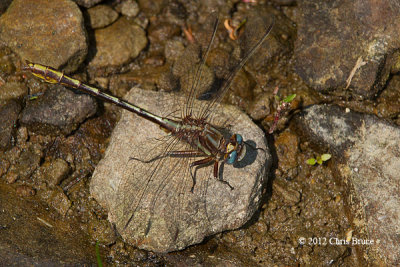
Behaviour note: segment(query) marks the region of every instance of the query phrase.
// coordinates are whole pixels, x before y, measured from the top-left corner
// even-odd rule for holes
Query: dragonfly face
[[[245,147],[243,143],[243,137],[239,134],[233,134],[230,139],[229,143],[226,145],[226,149],[224,157],[225,162],[228,164],[232,164],[243,159],[245,148],[244,150]]]

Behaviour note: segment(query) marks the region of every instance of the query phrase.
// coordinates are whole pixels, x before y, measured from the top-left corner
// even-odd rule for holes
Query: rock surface
[[[52,88],[47,90],[44,95],[37,99],[36,100],[28,101],[26,106],[22,113],[22,116],[20,122],[28,127],[30,130],[46,134],[55,134],[59,132],[67,134],[76,129],[79,124],[89,117],[93,115],[96,111],[97,106],[95,100],[89,96],[84,94],[76,94],[60,85],[56,85]]]
[[[15,101],[12,100],[3,105],[0,105],[0,148],[1,150],[9,148],[11,144],[12,138],[15,131],[15,125],[17,121],[21,108],[19,104]]]
[[[20,99],[24,97],[28,92],[28,88],[23,84],[18,82],[8,82],[1,86],[0,87],[0,101],[5,101],[13,99]]]
[[[123,1],[116,6],[117,11],[118,11],[123,15],[129,17],[133,17],[137,16],[140,10],[139,11],[139,7],[136,1],[132,0],[127,0]]]
[[[378,263],[380,256],[388,266],[396,266],[400,264],[400,212],[399,208],[400,204],[400,148],[399,144],[400,136],[400,128],[381,120],[374,116],[352,112],[348,112],[336,106],[326,105],[315,105],[306,109],[298,119],[300,126],[305,133],[310,136],[310,140],[323,144],[331,149],[340,163],[337,168],[347,187],[348,197],[354,224],[362,227],[366,231],[365,239],[373,240],[374,244],[369,246],[364,246],[368,254],[368,258]]]
[[[6,11],[9,5],[10,5],[13,0],[3,0],[5,1],[1,1],[0,4],[0,14],[1,14]]]
[[[59,218],[49,213],[48,207],[43,204],[33,197],[23,199],[15,193],[13,188],[4,184],[0,184],[0,204],[1,208],[0,215],[1,228],[0,249],[0,266],[91,266],[95,265],[96,260],[95,249],[94,245],[87,241],[87,235],[82,231],[77,223],[65,218]]]
[[[124,18],[120,18],[116,22],[109,26],[95,31],[96,47],[97,50],[92,61],[88,64],[92,67],[97,67],[114,66],[127,63],[128,61],[137,57],[147,44],[146,34],[142,28]]]
[[[42,157],[41,146],[34,144],[30,144],[27,148],[18,153],[18,157],[16,160],[15,164],[10,167],[5,177],[6,183],[14,183],[17,179],[24,180],[29,179],[34,172],[39,166]]]
[[[303,80],[313,88],[319,91],[326,91],[342,89],[348,87],[356,94],[366,97],[372,97],[384,86],[393,63],[397,57],[395,52],[400,46],[400,37],[398,29],[400,25],[400,6],[398,1],[390,0],[379,1],[347,0],[323,1],[315,0],[299,1],[300,12],[296,22],[298,26],[298,37],[295,44],[296,71]]]
[[[110,222],[114,223],[124,240],[140,248],[160,252],[175,251],[200,242],[207,236],[227,230],[240,227],[247,222],[258,208],[263,186],[266,182],[266,173],[269,169],[271,159],[263,132],[243,113],[230,106],[216,107],[213,123],[219,125],[231,124],[231,132],[239,132],[251,144],[259,149],[248,147],[244,159],[233,165],[220,165],[222,177],[235,189],[231,190],[228,185],[216,180],[213,176],[212,166],[195,169],[196,184],[191,194],[192,178],[187,165],[194,159],[166,157],[147,163],[132,159],[132,157],[143,160],[148,160],[160,155],[162,148],[160,140],[164,139],[174,152],[188,149],[176,144],[157,125],[125,111],[113,134],[111,142],[104,158],[97,167],[91,181],[91,193],[101,205],[108,210]],[[169,95],[133,88],[126,98],[130,103],[139,103],[144,108],[162,115],[166,115],[177,109],[173,97]],[[155,169],[156,173],[149,181],[148,177]],[[132,219],[126,228],[125,226],[133,214]]]
[[[118,13],[110,7],[106,5],[98,5],[94,7],[89,9],[88,8],[88,12],[90,23],[90,25],[92,29],[102,28],[107,26],[116,21],[118,17]]]
[[[72,0],[75,2],[79,5],[84,7],[89,8],[97,4],[98,3],[99,3],[103,0]]]
[[[87,53],[87,38],[84,26],[82,14],[77,5],[71,1],[63,0],[58,1],[38,0],[17,0],[12,2],[8,9],[0,18],[0,37],[3,42],[20,56],[21,58],[58,68],[62,67],[66,72],[75,71],[85,58]]]

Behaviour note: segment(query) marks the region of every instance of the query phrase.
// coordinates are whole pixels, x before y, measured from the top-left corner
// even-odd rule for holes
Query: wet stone
[[[97,4],[101,2],[103,0],[72,0],[75,2],[79,5],[84,7],[86,8],[90,8]]]
[[[44,179],[49,187],[54,187],[60,183],[68,174],[70,170],[68,163],[62,159],[59,158],[51,162],[46,162],[40,167],[43,168],[43,173]]]
[[[381,116],[385,118],[393,118],[400,115],[400,75],[394,75],[388,83],[385,89],[379,96],[377,100],[378,104],[376,108],[377,108],[378,112],[378,116]]]
[[[15,54],[14,56],[11,51],[8,47],[2,46],[0,49],[0,71],[2,74],[2,78],[8,77],[9,74],[12,78],[16,71],[16,67],[14,63],[15,58]],[[4,80],[1,81],[2,86],[4,86]],[[12,81],[7,81],[10,82]]]
[[[165,91],[172,91],[178,88],[178,82],[176,78],[171,75],[169,71],[161,72],[157,79],[156,82],[157,87],[160,88]],[[167,64],[163,66],[169,66],[171,65]]]
[[[390,0],[372,2],[354,1],[350,0],[320,1],[307,0],[299,2],[299,14],[297,23],[298,27],[298,37],[295,43],[294,55],[296,59],[296,71],[303,80],[311,87],[319,91],[331,91],[349,87],[354,93],[366,97],[372,97],[384,86],[388,77],[392,62],[396,57],[393,51],[400,47],[400,36],[398,30],[400,26],[400,9],[397,3]]]
[[[270,107],[270,102],[269,97],[270,99],[270,94],[264,93],[261,96],[257,97],[250,108],[250,110],[249,115],[255,120],[259,120],[264,118],[268,115],[270,114],[270,110],[269,105]]]
[[[213,49],[209,52],[209,55],[206,62],[208,66],[213,66],[215,73],[216,76],[222,78],[227,75],[227,66],[229,66],[231,57],[232,55],[232,48],[228,46],[222,48],[220,47]],[[235,79],[236,81],[236,76]]]
[[[232,105],[238,106],[240,108],[244,110],[249,110],[249,103],[253,97],[252,93],[253,93],[252,89],[254,88],[255,84],[253,79],[243,71],[239,71],[235,77],[233,83],[224,98],[225,99]]]
[[[29,136],[28,135],[28,131],[26,127],[21,126],[21,127],[18,128],[17,133],[17,144],[21,146],[23,146],[23,144],[27,142]]]
[[[5,181],[9,184],[11,184],[17,181],[18,177],[18,175],[15,170],[11,170],[9,171],[8,171],[6,176],[5,177]]]
[[[37,191],[40,196],[50,207],[54,208],[57,212],[63,216],[65,216],[67,213],[72,204],[71,202],[60,187],[56,187],[56,188],[50,190],[42,191]]]
[[[116,239],[116,235],[110,223],[106,220],[91,220],[89,224],[88,225],[88,231],[93,240],[99,241],[102,244],[109,245],[115,243]]]
[[[164,54],[167,60],[170,61],[175,61],[178,59],[185,49],[185,47],[181,41],[177,40],[168,40],[166,43],[164,51]]]
[[[118,13],[110,7],[106,5],[98,5],[94,7],[89,9],[88,8],[88,13],[90,22],[90,26],[94,29],[103,28],[109,25],[115,21],[116,21],[118,17]]]
[[[48,208],[39,201],[34,198],[27,198],[21,200],[21,196],[16,194],[12,187],[0,183],[0,223],[1,234],[0,243],[0,266],[92,266],[96,265],[95,247],[87,240],[87,236],[76,222],[63,218],[58,218],[51,213]]]
[[[296,3],[296,1],[294,0],[273,0],[271,1],[278,5],[286,6],[295,5]]]
[[[143,63],[146,65],[159,66],[163,66],[165,62],[164,56],[156,54],[151,54],[153,55],[150,55],[143,60]]]
[[[146,34],[142,28],[124,18],[120,18],[113,24],[103,29],[98,29],[95,31],[96,47],[97,50],[92,61],[88,65],[94,67],[117,66],[118,65],[124,64],[137,57],[147,44]]]
[[[10,101],[4,105],[0,106],[0,150],[2,150],[6,149],[10,147],[13,136],[15,129],[15,125],[17,121],[21,108],[19,104],[14,101]]]
[[[81,12],[76,4],[71,1],[63,0],[58,1],[36,0],[17,0],[12,2],[8,9],[0,18],[0,37],[3,42],[20,56],[21,58],[58,68],[62,67],[67,72],[76,70],[85,58],[87,53],[87,39]]]
[[[0,101],[4,100],[19,99],[20,99],[25,96],[28,92],[27,88],[24,84],[17,82],[8,82],[1,86],[0,87]]]
[[[257,150],[247,147],[243,160],[232,165],[223,164],[220,168],[220,176],[231,185],[233,189],[213,177],[213,166],[208,166],[195,169],[196,184],[193,193],[189,192],[192,186],[192,178],[188,169],[188,161],[184,158],[167,157],[146,163],[139,160],[132,160],[132,156],[142,160],[149,160],[160,154],[163,147],[161,139],[171,144],[166,135],[157,125],[128,112],[124,112],[121,119],[114,132],[104,158],[97,167],[90,183],[91,194],[108,212],[108,218],[126,242],[143,249],[161,252],[178,250],[200,242],[207,236],[227,230],[239,228],[250,219],[259,206],[263,185],[266,181],[266,173],[269,169],[271,159],[263,132],[243,113],[234,107],[218,105],[213,114],[213,124],[222,126],[227,124],[232,125],[231,131],[240,133],[253,147],[262,148]],[[169,114],[175,108],[171,107],[171,103],[179,103],[184,100],[165,93],[160,93],[133,88],[125,98],[132,103],[140,103],[141,107],[159,114]],[[147,179],[156,166],[162,166],[150,180]],[[177,144],[172,150],[180,151],[190,149]],[[126,223],[133,216],[126,228]],[[195,105],[200,105],[196,100]]]
[[[291,169],[298,168],[299,164],[297,160],[299,140],[298,136],[293,133],[289,131],[285,131],[278,136],[275,141],[276,151],[280,163],[278,168],[284,172],[286,172]]]
[[[17,162],[9,168],[8,172],[6,175],[6,181],[9,183],[14,183],[17,179],[24,180],[28,179],[39,166],[42,155],[41,147],[35,144],[30,144],[26,149],[22,150],[18,159],[16,160]]]
[[[35,188],[34,190],[31,186],[25,185],[19,185],[18,187],[17,185],[16,191],[17,195],[21,196],[22,197],[27,197],[35,195]]]
[[[200,62],[199,54],[201,49],[197,46],[189,46],[182,52],[178,52],[179,55],[176,61],[173,66],[172,71],[173,75],[179,77],[189,73],[194,67],[194,63],[195,64]]]
[[[149,259],[151,256],[151,254],[149,258],[149,253],[143,250],[137,249],[124,243],[120,240],[117,240],[116,243],[111,246],[111,249],[110,256],[116,260],[122,263],[127,263],[131,264],[136,263],[139,265]],[[154,265],[154,258],[150,260]]]
[[[135,23],[141,27],[142,29],[146,29],[148,27],[149,23],[149,19],[144,13],[140,13],[133,19],[134,23]]]
[[[144,0],[139,0],[137,1],[139,5],[141,10],[148,16],[146,17],[151,17],[156,15],[165,7],[167,3],[165,1],[161,0],[150,1]]]
[[[39,99],[28,101],[26,106],[22,113],[22,116],[20,122],[28,128],[29,130],[45,134],[56,134],[60,132],[64,134],[69,134],[78,127],[78,125],[91,116],[95,114],[97,105],[93,98],[84,94],[77,94],[68,89],[67,89],[60,85],[56,85],[48,90]]]
[[[8,6],[10,5],[13,0],[3,0],[5,1],[1,1],[0,4],[0,15],[7,10]]]
[[[277,193],[282,200],[284,204],[289,206],[293,206],[300,202],[301,198],[301,196],[300,192],[294,190],[289,188],[282,182],[278,180],[274,180],[273,187],[274,193]]]
[[[136,17],[138,14],[140,10],[139,11],[139,7],[136,1],[132,0],[126,0],[124,1],[123,1],[119,4],[116,6],[116,10],[122,14],[123,15],[129,17]]]
[[[354,217],[353,221],[364,222],[359,225],[367,234],[367,239],[376,241],[373,246],[368,246],[366,253],[371,261],[377,263],[382,259],[390,266],[398,265],[400,261],[400,237],[396,229],[400,229],[400,220],[393,218],[400,218],[400,193],[398,189],[400,185],[400,148],[398,140],[400,140],[400,128],[385,121],[379,119],[375,116],[352,112],[347,112],[342,108],[332,105],[314,105],[304,110],[302,114],[298,116],[296,123],[305,134],[315,143],[319,144],[323,147],[329,147],[334,154],[333,159],[337,158],[337,168],[347,188],[347,200],[350,205],[351,213]]]
[[[264,55],[262,56],[255,56],[251,57],[246,65],[246,70],[251,70],[254,72],[266,73],[266,71],[271,69],[271,65],[278,57],[281,65],[288,53],[292,53],[293,48],[294,36],[297,36],[297,30],[294,26],[293,22],[284,16],[275,16],[276,21],[271,31],[271,33],[266,40],[260,47],[257,52],[257,55]],[[272,20],[271,14],[276,14],[273,9],[267,5],[259,7],[261,8],[249,15],[249,18],[245,25],[245,30],[243,33],[244,37],[240,37],[243,41],[240,45],[243,50],[248,51],[253,41],[246,42],[246,38],[250,40],[255,39],[259,40],[270,24]],[[246,12],[247,7],[244,5],[243,11]]]
[[[183,3],[182,3],[178,1],[170,1],[166,7],[164,8],[163,13],[168,22],[179,25],[185,25],[185,19],[187,18],[188,14],[188,13]]]
[[[161,43],[165,42],[173,37],[179,35],[181,31],[180,27],[177,25],[172,24],[164,22],[161,22],[157,21],[156,23],[152,23],[148,28],[148,32],[149,40],[153,43]]]
[[[0,159],[0,177],[1,177],[6,173],[10,166],[10,162],[4,159]]]
[[[205,65],[203,65],[202,68],[202,79],[201,83],[199,83],[196,89],[196,94],[197,92],[199,97],[201,94],[206,93],[211,89],[211,87],[215,80],[214,71],[213,73],[212,69]],[[200,63],[195,65],[189,70],[180,77],[180,86],[183,92],[187,93],[185,94],[190,94],[190,91],[192,87],[194,79],[195,79],[196,70],[200,67]]]

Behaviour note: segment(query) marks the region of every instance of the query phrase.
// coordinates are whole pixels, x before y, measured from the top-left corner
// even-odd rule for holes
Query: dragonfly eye
[[[236,141],[238,145],[242,145],[243,141],[243,137],[239,134],[235,134]]]
[[[243,145],[243,137],[239,134],[234,134],[233,136],[232,134],[230,141],[227,146],[225,158],[226,163],[231,164],[232,164],[236,161],[239,161],[243,159],[245,154],[246,148],[245,150],[245,145]]]
[[[236,161],[237,157],[237,155],[238,155],[236,150],[235,150],[230,153],[228,155],[225,161],[226,161],[226,163],[231,165],[232,164]]]

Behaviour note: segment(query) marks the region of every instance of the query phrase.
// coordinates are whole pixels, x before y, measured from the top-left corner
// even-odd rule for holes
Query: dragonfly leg
[[[190,173],[193,181],[191,190],[190,190],[193,194],[194,187],[196,183],[195,176],[194,174],[193,176],[192,169],[193,167],[202,165],[210,163],[210,162],[215,161],[215,158],[213,157],[207,157],[200,160],[196,161],[195,161],[190,164]]]
[[[195,150],[190,150],[192,151],[172,151],[168,152],[168,155],[174,157],[189,157],[204,156],[204,152]],[[190,164],[190,173],[193,181],[192,186],[190,192],[193,193],[194,187],[196,183],[195,176],[192,172],[192,167],[200,165],[206,164],[212,161],[213,159],[212,157],[208,157],[201,160],[196,161]]]
[[[217,178],[218,176],[219,161],[217,159],[214,164],[214,178]],[[223,180],[222,176],[222,174],[218,180],[219,181],[224,184],[225,184],[230,187],[231,190],[235,189],[234,188],[234,187],[230,185],[228,181]]]

